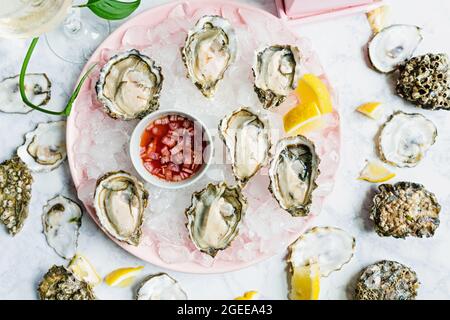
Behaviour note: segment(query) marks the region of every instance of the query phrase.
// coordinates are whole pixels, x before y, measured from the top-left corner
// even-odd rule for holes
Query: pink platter
[[[127,21],[108,37],[93,54],[83,70],[82,75],[93,63],[97,65],[84,85],[75,104],[67,126],[67,142],[68,156],[71,172],[78,195],[92,218],[99,224],[92,204],[96,180],[103,174],[110,171],[125,170],[138,177],[132,166],[128,151],[129,138],[138,121],[123,121],[111,119],[103,112],[102,107],[96,99],[95,86],[101,68],[108,59],[119,52],[135,49],[151,57],[161,65],[165,77],[160,100],[161,109],[179,109],[197,116],[212,129],[217,128],[217,123],[222,117],[243,105],[264,112],[253,90],[253,77],[251,68],[255,50],[264,45],[277,44],[297,45],[302,53],[302,72],[317,74],[330,88],[325,74],[308,40],[294,34],[283,21],[264,11],[230,1],[210,1],[195,0],[175,2],[148,10]],[[248,200],[249,206],[242,222],[239,235],[226,250],[221,251],[214,259],[198,251],[190,241],[185,224],[184,208],[189,207],[192,193],[201,189],[209,182],[226,181],[233,184],[228,164],[219,164],[211,166],[204,178],[188,188],[176,191],[160,189],[150,185],[146,185],[150,195],[150,204],[147,208],[142,240],[139,246],[135,247],[112,239],[120,246],[134,255],[157,266],[177,271],[195,273],[218,273],[241,269],[259,262],[281,252],[304,232],[314,217],[319,214],[325,199],[332,191],[340,156],[340,133],[338,108],[336,98],[332,93],[334,112],[323,117],[322,127],[305,135],[315,143],[316,151],[321,159],[318,186],[313,195],[313,203],[310,216],[303,218],[294,218],[280,208],[268,190],[267,168],[263,168],[259,174],[252,179],[243,191]],[[230,67],[221,83],[213,100],[204,98],[186,76],[180,53],[188,30],[204,15],[220,15],[229,20],[235,29],[238,40],[238,56],[236,62]],[[275,112],[266,112],[272,126],[282,135],[282,114],[298,102],[293,94]],[[215,150],[223,150],[220,139],[216,139]]]

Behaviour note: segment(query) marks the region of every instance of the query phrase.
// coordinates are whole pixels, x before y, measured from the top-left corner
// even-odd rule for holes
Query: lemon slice
[[[318,263],[313,263],[305,266],[301,266],[294,268],[293,273],[291,279],[291,289],[289,297],[290,300],[318,300],[320,291],[320,269]]]
[[[331,113],[333,109],[330,94],[326,85],[320,78],[312,74],[305,74],[299,81],[296,92],[300,100],[301,105],[306,103],[315,102],[321,113],[322,114]]]
[[[101,283],[102,281],[101,277],[98,274],[92,265],[85,257],[80,254],[76,254],[72,259],[69,264],[68,269],[70,271],[80,280],[86,281],[88,283],[93,287]]]
[[[289,133],[289,132],[294,131],[307,122],[313,119],[321,116],[320,110],[315,102],[310,102],[305,104],[301,104],[295,107],[286,113],[283,118],[284,130]]]
[[[363,180],[374,183],[378,183],[387,181],[395,177],[395,173],[392,172],[380,164],[375,162],[368,162],[361,172],[359,178],[361,180]]]
[[[107,285],[114,287],[118,286],[119,287],[126,287],[130,285],[134,280],[135,276],[140,273],[140,271],[145,267],[141,266],[138,266],[140,267],[121,268],[113,271],[106,276],[104,280]]]
[[[256,300],[259,295],[257,291],[247,291],[249,292],[245,292],[243,296],[236,297],[234,300]]]
[[[356,109],[359,112],[365,115],[370,118],[375,119],[379,119],[381,115],[381,107],[380,109],[381,103],[379,102],[369,102],[364,104],[363,104]]]

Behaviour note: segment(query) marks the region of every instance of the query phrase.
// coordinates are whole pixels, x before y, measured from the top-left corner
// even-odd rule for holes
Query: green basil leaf
[[[140,4],[140,0],[130,2],[126,2],[117,0],[88,0],[87,3],[77,7],[86,7],[90,9],[93,13],[102,18],[109,20],[118,20],[126,18],[136,10]]]

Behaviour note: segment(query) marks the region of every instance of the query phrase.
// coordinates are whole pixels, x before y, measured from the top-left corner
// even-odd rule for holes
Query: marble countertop
[[[391,78],[377,73],[366,66],[364,48],[371,34],[365,15],[359,14],[337,19],[294,27],[298,33],[309,38],[319,55],[332,84],[338,92],[342,125],[342,161],[337,175],[335,190],[327,200],[321,215],[314,221],[313,225],[329,225],[344,228],[358,239],[356,254],[352,261],[341,270],[322,280],[321,299],[351,299],[354,282],[362,268],[381,259],[393,259],[410,266],[417,272],[421,284],[418,299],[450,299],[450,256],[447,249],[450,239],[450,220],[448,210],[450,206],[450,168],[448,164],[450,160],[450,113],[443,111],[421,111],[395,96]],[[371,121],[353,111],[361,103],[376,100],[384,103],[386,116],[395,110],[423,113],[437,125],[439,134],[438,139],[425,158],[415,169],[395,169],[397,181],[406,180],[422,183],[438,197],[442,206],[441,223],[434,237],[427,239],[412,239],[403,240],[377,237],[368,218],[368,209],[376,185],[356,179],[366,160],[376,159],[373,140],[379,126],[385,120]],[[167,271],[137,259],[113,243],[98,228],[86,213],[83,218],[78,250],[94,264],[99,274],[104,275],[119,267],[143,265],[145,269],[142,275],[165,271],[179,280],[191,299],[231,299],[249,290],[256,290],[266,297],[285,300],[287,293],[284,252],[254,266],[235,272],[213,275],[195,275]],[[35,175],[30,213],[22,231],[13,238],[0,226],[0,299],[37,299],[36,288],[44,273],[54,264],[67,264],[47,244],[42,233],[41,214],[43,205],[53,196],[60,193],[75,197],[67,163],[51,173]],[[423,27],[424,39],[416,53],[437,52],[450,53],[450,3],[445,0],[388,0],[393,23],[410,23]],[[82,66],[61,61],[50,52],[45,42],[41,40],[28,72],[46,72],[53,81],[52,107],[64,106]],[[25,115],[0,114],[0,161],[10,158],[17,147],[23,143],[23,135],[34,128],[38,122],[51,119],[38,111]],[[17,74],[29,41],[15,40],[0,40],[0,78]],[[95,291],[100,299],[133,299],[134,288],[111,288],[101,284]],[[272,0],[240,0],[274,13],[275,7]],[[138,11],[168,2],[163,0],[144,1]]]

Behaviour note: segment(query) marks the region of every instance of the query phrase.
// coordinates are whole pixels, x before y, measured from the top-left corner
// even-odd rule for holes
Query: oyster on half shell
[[[267,163],[269,156],[271,146],[270,137],[270,133],[268,123],[262,119],[248,108],[241,108],[221,120],[219,124],[219,131],[222,139],[227,147],[231,157],[233,173],[237,180],[241,184],[245,184],[251,177],[257,173],[259,169]]]
[[[137,291],[136,300],[187,300],[187,296],[177,281],[168,275],[164,273],[160,273],[158,274],[150,275],[142,281]]]
[[[282,139],[278,143],[276,147],[275,153],[270,165],[269,174],[270,182],[269,189],[281,207],[295,217],[308,215],[312,201],[312,194],[317,186],[316,181],[319,174],[319,166],[320,160],[315,151],[314,143],[303,136],[299,135]]]
[[[238,186],[229,186],[223,182],[219,184],[208,184],[205,189],[193,194],[191,206],[185,212],[188,220],[187,227],[192,241],[199,250],[213,257],[221,250],[226,249],[238,234],[241,221],[245,213],[247,206],[247,202]]]
[[[135,246],[139,244],[142,232],[141,228],[144,220],[144,211],[147,206],[149,194],[140,181],[135,177],[124,171],[117,171],[108,173],[98,179],[94,197],[94,206],[98,219],[105,230],[113,237],[120,241],[123,241]]]
[[[203,16],[188,33],[185,45],[181,50],[183,61],[187,69],[187,75],[198,88],[204,96],[209,98],[214,95],[218,82],[223,79],[224,75],[228,68],[235,60],[237,52],[237,41],[235,32],[229,21],[219,16]]]
[[[140,119],[159,108],[159,97],[163,82],[163,76],[161,72],[161,68],[151,58],[140,53],[138,50],[132,49],[111,58],[102,68],[96,87],[98,100],[102,103],[107,114],[112,118],[125,120]]]

